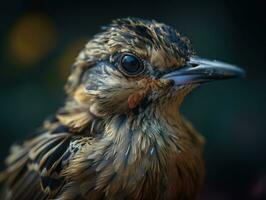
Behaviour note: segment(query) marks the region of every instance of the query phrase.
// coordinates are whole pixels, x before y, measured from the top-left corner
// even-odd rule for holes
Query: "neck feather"
[[[87,148],[73,161],[69,170],[70,176],[80,182],[82,192],[87,193],[92,190],[96,193],[99,192],[108,191],[114,198],[120,198],[121,189],[126,190],[125,194],[131,191],[135,199],[141,199],[141,189],[148,188],[149,194],[153,193],[160,199],[159,195],[163,194],[167,195],[176,194],[181,194],[185,192],[189,195],[194,195],[201,185],[203,174],[202,149],[203,142],[202,138],[193,128],[190,124],[183,119],[178,110],[178,106],[169,104],[169,106],[160,106],[147,108],[142,114],[116,115],[104,120],[102,125],[105,127],[102,134]],[[95,186],[95,184],[91,185],[89,181],[92,176],[97,176],[97,188],[89,188]],[[165,190],[158,194],[158,188]],[[184,191],[189,187],[192,191]]]

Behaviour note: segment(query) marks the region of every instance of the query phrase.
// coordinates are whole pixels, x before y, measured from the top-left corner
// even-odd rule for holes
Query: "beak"
[[[215,80],[219,80],[245,76],[245,71],[242,69],[236,66],[222,62],[214,60],[213,61],[206,59],[194,56],[189,59],[184,67],[177,69],[176,70],[166,74],[161,78],[174,81],[175,85],[178,86],[186,84],[195,84],[207,82]]]

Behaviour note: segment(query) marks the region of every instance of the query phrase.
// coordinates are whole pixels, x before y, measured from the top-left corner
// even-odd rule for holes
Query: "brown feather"
[[[59,199],[63,200],[82,199],[144,199],[184,199],[191,200],[196,198],[203,182],[204,172],[204,166],[202,156],[203,140],[199,133],[185,120],[179,112],[179,108],[184,98],[195,86],[189,85],[182,87],[177,91],[172,88],[171,82],[160,79],[162,73],[183,66],[188,57],[194,54],[190,41],[172,28],[162,23],[131,18],[114,20],[103,32],[94,36],[80,53],[73,66],[65,88],[68,96],[63,107],[59,109],[53,118],[45,121],[39,133],[27,139],[23,143],[12,148],[6,162],[7,169],[0,174],[0,181],[3,185],[3,198],[12,200],[21,199]],[[116,65],[117,55],[128,51],[140,59],[150,72],[136,77],[128,77],[120,72]]]

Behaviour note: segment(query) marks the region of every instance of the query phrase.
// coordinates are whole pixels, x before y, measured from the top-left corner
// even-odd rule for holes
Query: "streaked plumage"
[[[195,199],[200,191],[203,182],[204,172],[204,166],[202,157],[203,139],[191,125],[180,115],[179,108],[185,95],[198,85],[198,83],[185,84],[175,88],[173,80],[163,79],[164,75],[171,72],[182,68],[195,53],[188,39],[170,27],[153,21],[128,18],[114,21],[100,33],[93,37],[86,45],[77,58],[72,68],[72,72],[66,85],[67,98],[64,106],[51,118],[45,121],[43,127],[35,134],[20,144],[13,146],[6,161],[7,168],[1,175],[1,181],[3,186],[2,199],[22,200],[37,199],[173,199]],[[121,55],[128,53],[128,59],[135,59],[132,55],[137,56],[142,63],[143,71],[140,75],[128,76],[121,72]]]

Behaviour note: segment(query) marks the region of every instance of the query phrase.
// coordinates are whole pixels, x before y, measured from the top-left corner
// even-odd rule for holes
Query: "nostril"
[[[191,63],[192,68],[193,67],[197,67],[199,65],[196,63]]]
[[[171,87],[175,85],[175,81],[173,80],[169,80],[169,86],[171,86]]]

